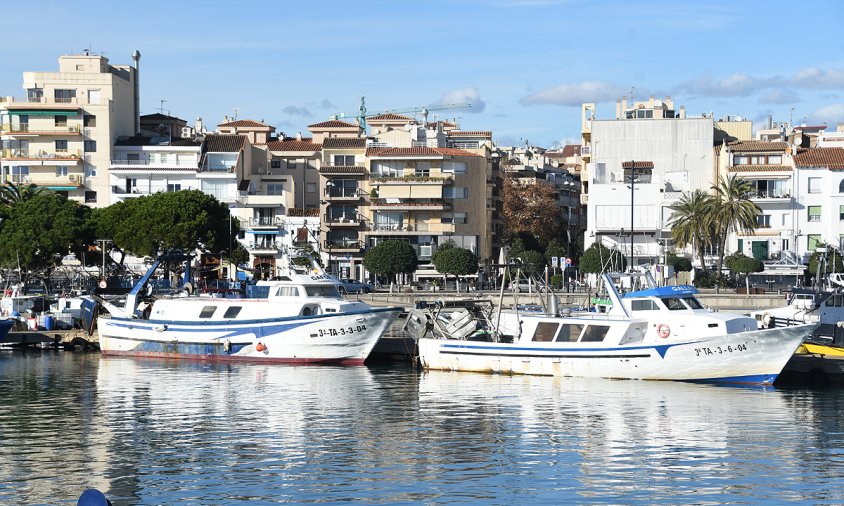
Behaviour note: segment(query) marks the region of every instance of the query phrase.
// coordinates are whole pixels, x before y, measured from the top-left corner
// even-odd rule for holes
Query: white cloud
[[[759,99],[761,103],[778,104],[793,104],[800,101],[800,97],[794,90],[788,89],[774,89]]]
[[[428,106],[433,109],[433,108],[456,104],[471,104],[471,108],[466,108],[464,112],[471,113],[480,113],[484,111],[486,104],[481,98],[477,89],[473,87],[467,87],[446,92],[440,99]]]
[[[828,125],[834,125],[838,123],[844,122],[844,103],[840,103],[838,104],[834,104],[819,108],[812,113],[809,117],[812,121],[812,123],[824,123]]]
[[[585,102],[605,102],[618,100],[627,92],[626,88],[611,83],[591,81],[576,83],[568,83],[545,89],[522,98],[518,101],[523,105],[538,105],[549,104],[567,106],[579,106]]]
[[[844,70],[834,68],[826,70],[820,69],[816,67],[808,67],[798,71],[790,80],[793,85],[805,88],[816,89],[829,89],[844,88]]]
[[[759,78],[743,74],[737,73],[715,81],[710,75],[705,75],[692,80],[681,83],[674,88],[671,95],[684,93],[689,95],[722,97],[727,96],[747,96],[757,91],[777,85],[783,80],[779,77]]]
[[[288,106],[283,109],[283,112],[289,115],[296,116],[311,117],[312,115],[308,109],[304,107]]]

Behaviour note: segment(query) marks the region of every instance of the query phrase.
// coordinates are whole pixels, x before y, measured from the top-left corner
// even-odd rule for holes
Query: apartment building
[[[840,248],[844,247],[844,149],[837,147],[826,147],[801,150],[794,157],[795,172],[793,193],[796,197],[796,203],[794,207],[794,237],[797,256],[804,263],[808,262],[809,257],[821,243]]]
[[[108,170],[112,157],[112,147],[119,136],[129,137],[139,133],[138,63],[141,55],[136,51],[132,56],[136,66],[110,64],[108,58],[87,51],[82,54],[60,56],[58,72],[24,72],[23,77],[24,98],[0,97],[0,139],[3,147],[0,162],[0,177],[4,181],[38,184],[63,194],[69,198],[97,208],[111,204],[110,192],[111,182]]]
[[[657,264],[672,247],[670,226],[671,206],[686,192],[698,189],[708,191],[715,177],[713,146],[714,128],[712,117],[686,118],[684,107],[676,111],[669,97],[663,101],[651,99],[644,102],[634,102],[629,107],[625,98],[617,104],[616,119],[604,120],[594,118],[594,104],[582,104],[583,144],[581,155],[586,164],[581,175],[583,192],[581,202],[588,202],[584,247],[588,247],[597,242],[622,252],[634,265]]]
[[[728,252],[737,251],[764,261],[782,261],[796,262],[797,254],[795,247],[796,224],[794,182],[794,161],[791,148],[787,142],[750,140],[723,144],[718,158],[719,170],[719,177],[734,175],[749,182],[751,186],[751,200],[760,207],[761,212],[757,217],[757,228],[753,232],[733,234],[727,240],[726,248]]]
[[[198,169],[202,141],[191,138],[185,139],[178,138],[172,139],[168,136],[135,136],[118,139],[112,149],[113,157],[109,166],[109,174],[111,203],[116,203],[124,200],[161,192],[199,189]]]

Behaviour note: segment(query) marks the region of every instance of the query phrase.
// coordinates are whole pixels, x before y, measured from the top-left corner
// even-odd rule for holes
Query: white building
[[[136,66],[112,66],[107,58],[87,52],[83,54],[60,56],[58,72],[24,72],[22,85],[27,95],[19,100],[9,96],[0,98],[0,134],[4,148],[0,160],[0,177],[5,181],[38,184],[64,194],[69,198],[94,207],[105,207],[111,203],[109,169],[112,145],[119,136],[131,136],[139,132],[138,63],[141,55],[137,51],[132,55]]]
[[[797,200],[795,209],[796,237],[796,249],[798,257],[804,262],[808,262],[808,258],[820,244],[827,244],[841,248],[844,244],[844,148],[815,148],[802,151],[795,156],[795,193]]]
[[[193,139],[170,139],[170,137],[151,137],[136,136],[118,140],[115,144],[109,171],[111,190],[111,203],[160,192],[199,189],[199,182],[197,178],[201,142]]]
[[[714,179],[713,147],[714,127],[712,117],[687,118],[682,109],[676,114],[671,101],[636,102],[629,109],[625,100],[621,102],[614,120],[595,120],[592,112],[593,104],[584,104],[584,133],[584,141],[588,141],[586,174],[583,186],[588,193],[583,199],[587,201],[587,226],[584,244],[586,248],[597,242],[622,252],[629,260],[632,252],[634,265],[660,263],[670,243],[671,233],[668,223],[673,212],[670,208],[684,193],[698,189],[708,191]]]

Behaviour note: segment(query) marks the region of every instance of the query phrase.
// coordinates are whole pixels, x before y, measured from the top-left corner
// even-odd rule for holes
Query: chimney
[[[132,58],[135,64],[134,79],[134,98],[135,134],[139,135],[141,131],[140,126],[140,108],[139,85],[139,62],[141,55],[139,51],[135,50],[132,55]]]
[[[302,134],[300,130],[296,135],[296,139],[297,141],[301,141],[302,139]]]

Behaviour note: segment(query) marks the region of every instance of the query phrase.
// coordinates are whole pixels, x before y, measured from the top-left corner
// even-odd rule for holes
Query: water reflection
[[[709,503],[774,501],[843,502],[839,478],[844,468],[843,392],[833,391],[741,389],[690,384],[429,372],[396,366],[363,368],[226,365],[113,358],[76,354],[0,354],[0,504],[72,502],[89,485],[105,491],[116,504],[249,504],[331,502],[456,504],[484,502],[496,504],[581,502],[616,503]]]

